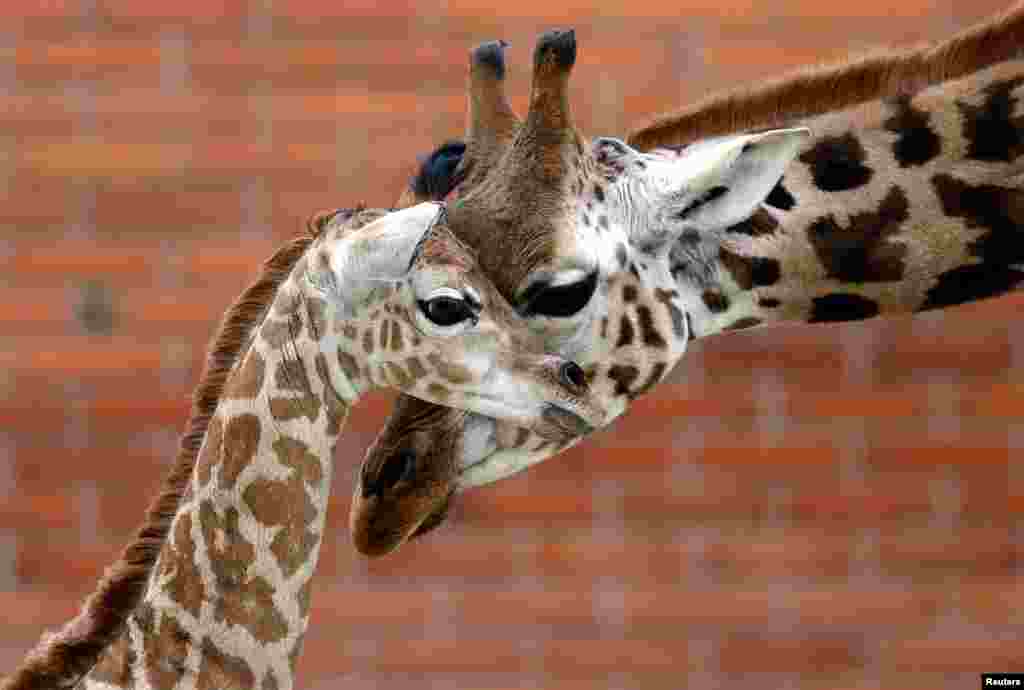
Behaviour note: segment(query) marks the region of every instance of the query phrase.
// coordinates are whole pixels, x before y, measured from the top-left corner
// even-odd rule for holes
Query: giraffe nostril
[[[563,383],[575,389],[581,390],[586,388],[586,377],[582,368],[574,362],[568,361],[561,366],[560,371],[560,376]]]
[[[409,479],[412,475],[415,456],[411,450],[401,450],[387,458],[381,468],[373,485],[376,494],[384,490],[390,489],[403,479]]]

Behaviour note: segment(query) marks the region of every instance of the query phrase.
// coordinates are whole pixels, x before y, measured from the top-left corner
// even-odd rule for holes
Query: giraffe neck
[[[264,321],[228,379],[205,438],[196,466],[152,575],[142,603],[130,617],[124,635],[106,651],[87,679],[84,687],[159,688],[290,688],[308,621],[312,578],[317,562],[329,496],[333,452],[349,408],[363,387],[346,376],[338,350],[329,358],[326,351],[322,307],[296,289],[296,271],[280,289]]]
[[[878,101],[803,121],[814,135],[760,210],[750,219],[714,236],[684,238],[672,250],[673,273],[685,297],[695,336],[777,322],[825,322],[858,320],[884,314],[914,312],[959,304],[1007,292],[1024,280],[1024,194],[1018,186],[1024,170],[1024,118],[1019,101],[1024,92],[1024,61],[1016,60],[907,96]]]

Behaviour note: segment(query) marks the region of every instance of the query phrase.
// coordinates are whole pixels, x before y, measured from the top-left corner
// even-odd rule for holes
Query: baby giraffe
[[[9,690],[36,688],[225,688],[290,688],[308,620],[312,580],[323,535],[335,446],[350,406],[366,391],[383,385],[445,405],[463,407],[529,427],[546,438],[563,441],[603,424],[608,416],[589,391],[581,368],[568,360],[542,353],[523,320],[482,275],[471,252],[449,232],[442,203],[426,203],[393,213],[374,210],[340,211],[320,217],[312,237],[297,239],[268,262],[262,278],[231,308],[211,352],[177,464],[141,530],[74,620],[45,640],[0,687]]]

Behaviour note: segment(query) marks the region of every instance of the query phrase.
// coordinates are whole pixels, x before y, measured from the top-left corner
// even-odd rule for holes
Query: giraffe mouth
[[[559,441],[567,441],[590,433],[595,429],[592,425],[576,413],[548,403],[541,414],[542,422],[535,430],[537,434],[548,440]]]

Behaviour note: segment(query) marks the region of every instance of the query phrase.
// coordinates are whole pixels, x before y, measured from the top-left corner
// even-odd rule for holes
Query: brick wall
[[[639,118],[692,100],[708,90],[879,44],[942,36],[1003,6],[1005,0],[824,3],[808,1],[604,2],[599,13],[583,2],[435,3],[304,0],[177,0],[173,2],[39,0],[0,6],[0,424],[0,670],[10,668],[45,628],[67,618],[129,535],[171,458],[206,341],[218,316],[276,244],[299,229],[312,210],[358,202],[390,204],[409,173],[414,155],[461,131],[465,50],[485,38],[510,39],[514,104],[523,110],[533,37],[552,25],[575,25],[582,46],[573,84],[575,116],[590,134],[620,134]],[[352,475],[387,406],[388,396],[376,396],[357,411],[338,459],[335,499],[315,590],[313,621],[298,681],[303,688],[665,688],[969,688],[981,671],[1024,669],[1023,471],[1010,461],[1024,442],[1023,298],[1015,296],[940,314],[840,327],[803,327],[729,336],[697,344],[667,383],[612,429],[521,477],[464,495],[444,530],[388,559],[371,563],[356,557],[345,528]]]

